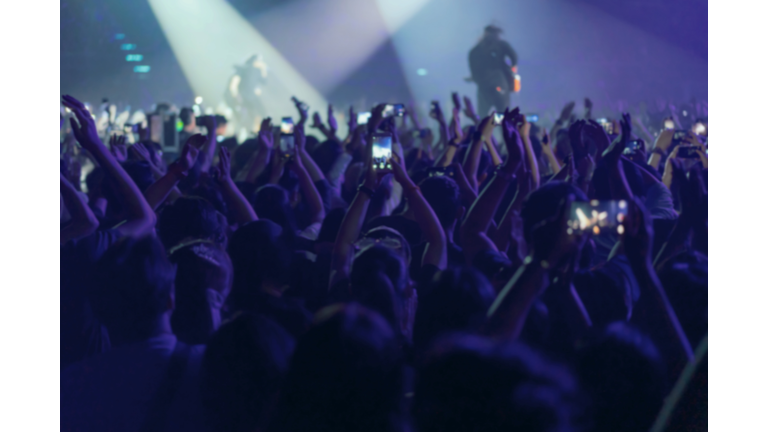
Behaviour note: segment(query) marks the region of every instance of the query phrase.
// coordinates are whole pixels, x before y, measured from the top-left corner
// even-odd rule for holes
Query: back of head
[[[189,196],[193,196],[202,198],[211,203],[216,210],[221,214],[227,217],[229,216],[229,210],[220,190],[207,184],[202,184],[190,191]]]
[[[191,124],[192,120],[193,119],[195,115],[193,109],[189,107],[184,107],[180,110],[179,117],[179,118],[185,126]]]
[[[431,341],[441,334],[452,332],[477,332],[485,322],[487,312],[495,297],[494,291],[487,279],[476,270],[470,267],[458,267],[442,271],[431,284],[429,288],[420,291],[419,304],[414,327],[413,344],[419,349],[425,349]]]
[[[402,385],[401,364],[396,337],[386,321],[375,313],[355,304],[332,306],[318,312],[315,324],[299,342],[295,351],[277,409],[273,431],[389,431],[393,430],[392,419],[398,412]]]
[[[237,318],[221,327],[208,342],[203,361],[201,377],[201,393],[204,408],[213,429],[237,432],[247,432],[264,429],[281,385],[288,370],[289,361],[295,346],[295,342],[288,332],[272,321],[262,316],[254,314],[241,314]]]
[[[175,308],[171,321],[174,334],[182,341],[189,344],[204,344],[221,323],[220,311],[231,289],[233,275],[232,264],[227,254],[220,246],[209,243],[197,243],[176,250],[169,258],[177,267],[175,282]]]
[[[254,300],[261,292],[263,284],[267,283],[277,287],[289,283],[289,273],[291,262],[291,253],[282,240],[282,227],[268,220],[257,220],[242,226],[232,235],[228,247],[234,270],[234,277],[230,303],[237,309],[248,309]]]
[[[381,245],[375,245],[365,250],[354,259],[350,276],[350,285],[353,300],[382,315],[396,331],[400,332],[403,316],[403,303],[406,297],[405,291],[408,283],[408,271],[402,256],[392,249]]]
[[[143,161],[128,161],[121,164],[123,168],[131,178],[139,189],[139,190],[143,192],[155,182],[149,162]]]
[[[111,340],[114,345],[145,340],[153,336],[157,330],[163,315],[171,310],[175,272],[175,268],[167,259],[165,249],[154,237],[147,237],[137,240],[125,238],[109,249],[97,264],[91,291],[92,306],[97,319],[107,327]]]
[[[557,215],[557,213],[562,203],[569,195],[574,195],[575,201],[588,201],[587,197],[581,190],[569,183],[557,181],[551,181],[529,194],[525,200],[522,208],[521,215],[523,222],[523,229],[525,240],[531,245],[533,227],[542,222]]]
[[[600,200],[608,200],[612,197],[610,188],[611,178],[608,167],[604,159],[599,162],[593,174],[592,183],[595,193],[594,198]],[[642,169],[632,162],[627,160],[622,160],[624,176],[633,195],[639,197],[645,197],[647,193],[644,184],[641,171]]]
[[[460,215],[459,213],[461,206],[459,187],[453,179],[445,176],[436,176],[425,179],[419,184],[422,194],[436,214],[443,228],[446,229],[450,228]]]
[[[184,241],[191,239],[204,239],[223,243],[226,228],[222,223],[222,217],[208,201],[199,197],[183,197],[178,199],[172,204],[165,207],[158,217],[158,234],[164,246],[169,250]]]
[[[593,408],[594,431],[647,431],[661,408],[666,392],[664,365],[656,348],[650,339],[646,336],[622,322],[616,322],[608,327],[598,340],[589,345],[580,352],[577,367],[578,374],[585,389],[591,396]]]
[[[323,173],[327,175],[328,174],[338,158],[343,152],[343,150],[339,144],[335,141],[328,140],[321,143],[312,151],[311,156]]]
[[[574,381],[566,371],[547,362],[534,352],[523,345],[498,343],[475,336],[453,336],[436,344],[417,376],[413,414],[419,432],[439,431],[443,432],[475,430],[490,431],[540,431],[555,432],[572,430],[575,389]]]
[[[296,231],[296,224],[292,208],[291,208],[287,191],[279,185],[269,184],[263,186],[256,191],[251,202],[255,212],[259,215],[260,218],[267,219],[279,225],[285,230],[287,235]]]

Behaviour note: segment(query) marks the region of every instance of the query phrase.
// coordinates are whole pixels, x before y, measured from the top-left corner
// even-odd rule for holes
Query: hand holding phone
[[[294,131],[294,125],[293,121],[291,117],[283,117],[281,121],[281,125],[280,128],[281,134],[286,135],[292,135]]]
[[[392,136],[387,133],[376,133],[373,135],[372,146],[372,162],[374,170],[391,169],[392,167],[390,161],[389,161],[392,156]]]
[[[287,159],[289,159],[294,156],[295,148],[295,142],[294,135],[290,134],[291,135],[284,135],[286,134],[280,136],[279,151],[281,156]]]
[[[592,200],[589,202],[572,202],[569,211],[568,229],[567,230],[568,234],[581,234],[586,232],[590,232],[595,235],[603,233],[615,233],[620,235],[624,233],[624,222],[627,215],[627,202],[623,200],[617,201],[604,201]]]

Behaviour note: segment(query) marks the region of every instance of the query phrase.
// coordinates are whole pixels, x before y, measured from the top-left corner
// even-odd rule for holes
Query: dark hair
[[[331,306],[317,313],[315,326],[308,331],[298,343],[278,404],[272,431],[332,431],[345,432],[349,431],[388,432],[394,430],[393,419],[400,411],[400,398],[402,390],[402,373],[398,341],[386,321],[375,313],[355,304]]]
[[[155,182],[151,167],[147,161],[128,161],[121,164],[123,168],[139,189],[140,191],[145,192],[149,186],[150,186]]]
[[[555,137],[555,143],[553,148],[554,152],[558,159],[563,160],[568,156],[572,154],[572,147],[570,143],[570,139],[568,134],[568,130],[564,128],[557,130]]]
[[[244,168],[252,156],[254,152],[258,151],[258,140],[254,138],[246,140],[236,148],[232,155],[231,164],[231,171],[233,176]]]
[[[455,336],[438,341],[417,376],[413,414],[419,432],[480,431],[502,431],[555,432],[572,430],[574,406],[573,400],[576,390],[574,380],[566,371],[546,361],[529,348],[520,344],[497,343],[477,336]]]
[[[234,270],[234,277],[232,291],[228,302],[237,310],[249,310],[261,291],[263,283],[268,282],[281,286],[289,282],[292,255],[282,238],[282,228],[278,225],[271,221],[262,219],[245,224],[232,234],[228,247]]]
[[[222,115],[216,114],[215,117],[217,127],[228,124],[227,118]]]
[[[429,343],[441,334],[449,332],[473,332],[479,330],[486,320],[486,314],[495,297],[493,289],[485,276],[471,267],[455,267],[443,271],[437,275],[428,288],[420,290],[418,311],[414,326],[413,336],[414,346],[420,349],[426,348]]]
[[[608,168],[604,159],[602,159],[595,169],[591,183],[594,189],[595,194],[594,198],[600,200],[611,200],[611,195],[610,186],[611,180]],[[632,162],[627,160],[622,160],[624,174],[631,191],[634,196],[645,197],[647,192],[642,178],[641,168]]]
[[[211,186],[207,184],[201,184],[191,191],[190,190],[189,196],[193,196],[202,198],[211,203],[218,212],[230,219],[230,212],[226,202],[224,199],[220,189]]]
[[[167,259],[165,250],[155,238],[150,236],[140,239],[124,238],[109,249],[97,264],[90,296],[94,313],[98,320],[106,326],[113,344],[136,342],[152,337],[162,315],[169,311],[170,301],[174,284],[175,268]]]
[[[337,208],[328,212],[323,222],[316,241],[319,242],[328,242],[332,243],[335,242],[339,230],[344,217],[346,214],[346,209],[342,208]]]
[[[323,173],[327,175],[328,174],[338,158],[343,152],[342,148],[336,141],[328,140],[321,143],[312,151],[311,156]]]
[[[223,243],[226,227],[222,226],[223,218],[207,200],[199,197],[183,197],[176,200],[173,204],[166,206],[160,214],[158,220],[158,234],[164,246],[169,250],[186,239],[207,239]]]
[[[260,315],[246,313],[225,324],[216,332],[208,343],[203,359],[201,374],[201,393],[203,405],[212,429],[239,432],[262,430],[266,425],[271,410],[288,369],[289,362],[296,343],[287,331],[272,321]]]
[[[656,348],[649,338],[623,322],[616,322],[608,327],[599,339],[582,350],[578,355],[577,370],[582,384],[591,397],[594,424],[591,430],[600,431],[648,431],[662,406],[667,389],[664,365]]]
[[[528,195],[523,204],[521,215],[523,222],[523,230],[525,239],[528,244],[532,244],[532,232],[534,226],[546,220],[555,216],[560,208],[561,203],[570,195],[574,195],[575,201],[588,201],[587,197],[581,190],[569,183],[558,181],[551,181]]]
[[[408,269],[401,255],[389,247],[375,245],[361,252],[353,261],[350,276],[350,287],[353,300],[377,312],[387,319],[394,330],[400,335],[401,323],[404,317],[404,303],[408,297],[406,291],[409,279]]]
[[[424,197],[437,216],[443,228],[448,229],[457,218],[457,212],[461,206],[460,193],[459,187],[453,179],[443,176],[437,176],[428,178],[422,181],[419,186]]]
[[[176,336],[182,341],[189,344],[201,344],[206,343],[209,337],[219,327],[221,320],[219,314],[212,315],[212,308],[221,309],[231,289],[233,274],[232,264],[228,255],[220,246],[210,243],[202,242],[189,245],[174,252],[170,257],[171,262],[178,266],[175,281],[175,309],[171,319],[172,327]]]
[[[192,120],[195,114],[191,107],[184,107],[180,110],[179,117],[179,118],[185,126],[191,124]]]
[[[251,201],[254,211],[258,214],[260,218],[267,219],[281,226],[286,235],[293,235],[297,230],[297,225],[292,207],[291,208],[287,191],[279,185],[272,184],[268,184],[259,188],[252,197]]]

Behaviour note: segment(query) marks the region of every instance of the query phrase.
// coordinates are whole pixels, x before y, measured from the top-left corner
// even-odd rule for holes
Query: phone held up
[[[372,148],[373,158],[373,166],[375,170],[387,169],[391,169],[390,159],[392,155],[392,136],[386,133],[375,133],[373,136]]]
[[[359,125],[363,125],[367,124],[371,116],[371,112],[361,112],[357,114],[357,124]]]
[[[400,117],[404,116],[405,112],[405,104],[387,104],[384,109],[382,114],[384,118],[393,117],[393,116]]]
[[[449,166],[445,167],[432,167],[427,170],[428,177],[435,177],[446,176],[451,178],[455,178],[455,170],[453,166]]]
[[[602,233],[614,233],[620,235],[624,233],[624,222],[627,215],[627,202],[623,200],[615,201],[604,201],[592,200],[588,202],[574,202],[570,205],[567,233],[579,235],[589,231],[596,236]]]
[[[292,135],[294,132],[294,125],[293,121],[291,117],[283,117],[281,121],[281,127],[280,125],[281,134],[286,135]]]
[[[284,158],[289,159],[294,158],[295,144],[294,134],[284,134],[280,136],[279,149],[280,153]]]

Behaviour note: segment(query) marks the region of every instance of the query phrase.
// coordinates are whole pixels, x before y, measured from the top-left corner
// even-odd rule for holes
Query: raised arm
[[[397,154],[393,153],[391,163],[395,180],[402,184],[404,196],[408,201],[408,206],[413,212],[414,217],[420,228],[424,234],[427,244],[422,260],[422,265],[434,265],[443,271],[447,266],[447,237],[435,213],[421,193],[419,187],[415,185],[408,175],[402,162]]]
[[[622,240],[625,252],[641,290],[640,297],[635,307],[630,321],[636,324],[650,335],[662,353],[671,377],[676,377],[693,357],[692,349],[651,263],[652,256],[653,232],[651,219],[640,202],[633,199],[629,201],[629,209],[625,224],[625,233]]]
[[[466,152],[463,164],[463,170],[468,180],[470,185],[474,190],[478,190],[477,172],[482,151],[483,143],[488,140],[493,131],[494,125],[493,121],[495,112],[492,112],[490,116],[484,118],[481,122],[473,137],[472,143]]]
[[[230,153],[225,147],[221,147],[219,151],[219,165],[215,176],[221,189],[222,196],[234,217],[234,222],[241,225],[258,220],[257,214],[248,201],[236,185],[231,177],[230,170]]]
[[[531,177],[534,182],[533,187],[538,188],[540,184],[540,173],[537,160],[531,144],[530,137],[529,138],[531,125],[526,120],[524,115],[520,115],[518,128],[524,145],[528,171],[530,172]]]
[[[289,160],[287,165],[289,169],[297,175],[300,189],[308,205],[310,212],[310,217],[311,223],[321,223],[325,217],[325,212],[322,199],[311,177],[302,163],[297,145],[294,149],[295,153],[293,158]]]
[[[99,226],[99,222],[91,210],[68,180],[60,172],[60,193],[71,218],[68,224],[60,230],[60,244],[63,245],[71,240],[76,240],[87,236],[93,233]]]
[[[551,173],[557,173],[561,167],[557,159],[554,154],[550,145],[550,139],[549,135],[545,129],[544,134],[545,134],[541,142],[542,152],[545,156],[549,165]]]
[[[178,183],[187,176],[188,172],[195,164],[200,152],[199,147],[205,145],[206,138],[199,134],[195,134],[188,139],[183,148],[179,160],[169,165],[166,174],[149,186],[144,193],[145,198],[153,210],[158,208],[169,196]]]
[[[631,119],[628,113],[622,114],[621,126],[622,130],[621,134],[609,147],[603,154],[603,158],[609,171],[609,177],[612,199],[617,200],[631,200],[633,195],[624,174],[623,165],[621,158],[623,152],[631,138]]]
[[[515,126],[515,119],[520,112],[517,108],[512,111],[506,111],[502,125],[504,138],[509,155],[506,162],[497,170],[494,177],[480,195],[470,209],[461,227],[461,236],[467,262],[471,263],[475,255],[482,250],[497,250],[495,245],[488,237],[486,233],[500,202],[505,194],[511,180],[522,163],[524,152],[522,140]]]
[[[295,147],[297,151],[298,158],[310,176],[313,182],[324,180],[325,177],[322,171],[308,153],[305,148],[306,140],[304,127],[305,127],[306,112],[303,112],[301,105],[297,102],[296,106],[300,114],[300,120],[294,127],[294,137]],[[351,106],[349,112],[353,112]]]
[[[383,176],[390,172],[386,170],[376,170],[372,163],[372,146],[368,145],[366,149],[366,172],[364,181],[350,205],[339,229],[331,255],[331,269],[329,287],[333,287],[336,283],[349,277],[354,253],[354,243],[359,237],[372,196],[378,188]],[[374,108],[371,119],[375,123],[369,126],[369,131],[375,131],[381,121],[380,117],[383,105]]]
[[[215,116],[207,115],[202,117],[202,126],[206,127],[207,131],[206,139],[200,151],[200,156],[202,159],[201,172],[208,173],[213,163],[213,161],[216,151],[217,144],[216,137],[216,129],[217,125]]]
[[[106,175],[113,179],[124,202],[128,218],[118,229],[122,235],[139,237],[149,233],[153,230],[156,222],[156,216],[141,192],[129,176],[106,148],[99,138],[95,123],[89,112],[85,108],[84,104],[71,96],[65,95],[62,103],[69,108],[75,115],[80,125],[73,119],[69,119],[76,138],[83,148],[88,151],[105,171]]]

